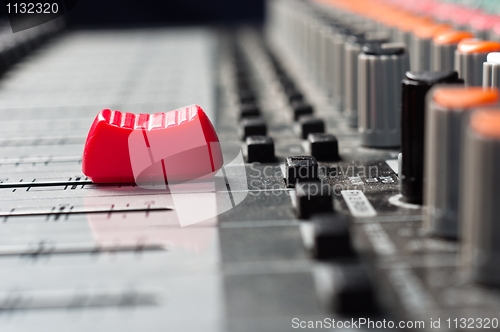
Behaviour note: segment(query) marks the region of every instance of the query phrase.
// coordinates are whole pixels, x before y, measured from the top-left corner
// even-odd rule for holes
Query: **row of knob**
[[[297,218],[307,221],[313,230],[311,251],[314,258],[323,261],[334,263],[336,273],[332,276],[335,286],[330,289],[326,305],[337,313],[347,315],[373,313],[379,309],[374,286],[365,264],[361,262],[352,242],[350,227],[345,215],[335,212],[331,188],[320,176],[319,161],[335,162],[340,160],[337,138],[331,134],[324,133],[325,127],[323,120],[315,117],[310,113],[297,117],[294,111],[294,119],[298,121],[301,139],[308,139],[311,156],[297,156],[287,157],[285,161],[285,178],[286,186],[295,189],[295,210]],[[289,96],[290,86],[297,90],[296,85],[273,53],[268,52],[269,57],[285,94]],[[292,110],[295,102],[289,98]]]
[[[500,92],[496,89],[484,89],[476,87],[444,86],[440,85],[428,92],[425,116],[425,143],[424,147],[423,202],[425,206],[424,225],[431,235],[459,240],[462,244],[463,262],[473,279],[478,283],[500,286],[500,278],[498,261],[500,256],[498,214],[499,210],[498,199],[500,195],[500,178],[497,173],[500,156]],[[403,165],[407,164],[403,153]]]
[[[396,5],[400,8],[398,9],[417,16],[431,17],[438,22],[451,25],[458,29],[473,31],[475,36],[482,39],[500,40],[500,16],[493,14],[494,12],[498,12],[498,8],[492,8],[496,1],[461,1],[462,5],[456,1],[432,0],[422,0],[418,1],[406,0],[391,0],[392,4]],[[404,21],[398,24],[403,26],[409,24]],[[480,9],[481,5],[485,7]]]
[[[375,295],[375,289],[365,265],[361,263],[353,246],[348,221],[344,215],[335,213],[331,188],[320,178],[318,161],[339,161],[337,138],[333,135],[325,133],[325,124],[323,120],[314,116],[314,109],[307,101],[297,84],[271,52],[267,50],[268,57],[288,103],[300,138],[308,140],[311,155],[287,157],[285,161],[285,180],[287,188],[295,188],[295,211],[297,218],[305,220],[312,229],[312,245],[309,249],[313,257],[324,262],[336,262],[335,275],[331,277],[335,280],[335,287],[329,290],[330,294],[326,296],[325,305],[339,314],[358,314],[376,311],[378,307]],[[245,140],[247,149],[246,158],[249,163],[257,162],[262,163],[276,162],[274,140],[268,135],[266,123],[256,103],[258,98],[253,98],[250,105],[247,101],[238,100],[240,111],[240,138]],[[257,95],[250,78],[249,64],[243,53],[236,47],[235,58],[235,86],[237,91],[246,90],[245,95]],[[250,113],[246,112],[250,107],[259,110]],[[361,301],[352,301],[353,297]],[[241,84],[242,80],[248,83]]]
[[[500,178],[495,171],[500,163],[500,109],[480,109],[499,105],[498,82],[500,42],[471,39],[472,33],[454,30],[449,26],[434,23],[426,24],[419,18],[406,17],[419,26],[412,29],[407,25],[388,26],[364,12],[348,13],[343,7],[334,11],[320,10],[310,3],[297,1],[290,6],[279,0],[271,4],[270,38],[295,50],[305,67],[333,98],[333,102],[347,115],[347,121],[360,132],[362,145],[375,148],[402,147],[402,191],[407,202],[425,204],[424,227],[433,235],[462,241],[464,262],[476,282],[499,285],[500,229],[497,225],[500,190]],[[387,43],[379,35],[387,32],[390,39],[399,43]],[[379,36],[370,42],[368,36],[376,32]],[[346,3],[340,0],[331,3]]]
[[[234,49],[234,78],[236,91],[238,96],[239,118],[239,137],[246,142],[247,152],[247,162],[251,163],[255,162],[266,163],[276,161],[275,154],[274,141],[268,134],[268,128],[258,103],[257,92],[252,81],[252,74],[248,60],[237,44]],[[298,134],[300,138],[308,140],[311,155],[321,161],[336,161],[340,159],[338,151],[338,142],[336,137],[325,132],[325,123],[323,119],[314,116],[314,108],[306,100],[304,95],[290,76],[277,60],[271,52],[267,50],[269,58],[279,82],[289,104]]]
[[[394,26],[386,25],[360,13],[346,12],[342,10],[330,11],[307,2],[297,1],[291,3],[280,1],[272,1],[271,6],[269,28],[271,39],[283,42],[285,48],[291,50],[287,54],[295,54],[318,83],[332,99],[333,103],[344,113],[350,126],[359,129],[363,146],[379,148],[397,147],[401,146],[400,115],[400,82],[408,70],[419,71],[448,71],[457,70],[467,86],[483,86],[483,63],[488,60],[488,70],[485,65],[484,86],[496,86],[499,67],[497,63],[498,57],[488,57],[488,53],[500,51],[500,43],[496,42],[471,39],[474,35],[470,32],[455,30],[449,25],[439,24],[422,18],[406,17],[414,25]],[[389,40],[397,43],[386,44]]]
[[[332,188],[325,180],[320,177],[320,170],[317,160],[312,156],[294,156],[285,158],[285,179],[287,187],[296,188],[294,197],[296,214],[299,219],[306,220],[313,230],[312,239],[312,253],[315,258],[324,262],[331,262],[341,276],[333,276],[335,287],[331,291],[327,305],[337,313],[350,315],[372,313],[380,309],[373,282],[368,272],[366,264],[361,261],[352,242],[350,226],[345,215],[334,211]]]

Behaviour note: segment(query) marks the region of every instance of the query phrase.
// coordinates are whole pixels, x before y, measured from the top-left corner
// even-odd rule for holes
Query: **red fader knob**
[[[145,114],[135,114],[105,109],[98,114],[91,127],[86,141],[82,163],[83,173],[96,183],[129,183],[146,184],[183,182],[212,176],[223,166],[223,159],[220,144],[214,127],[201,107],[196,105],[192,105],[165,113]]]

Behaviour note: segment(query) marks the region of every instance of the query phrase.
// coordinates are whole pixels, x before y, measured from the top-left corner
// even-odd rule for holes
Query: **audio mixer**
[[[500,174],[500,73],[500,9],[495,1],[369,0],[268,0],[264,24],[106,28],[67,27],[63,17],[14,34],[6,22],[0,24],[0,258],[0,331],[286,331],[301,330],[500,331]]]

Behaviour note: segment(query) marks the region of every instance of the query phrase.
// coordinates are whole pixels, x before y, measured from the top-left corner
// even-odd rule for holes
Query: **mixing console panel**
[[[237,331],[350,330],[487,331],[500,329],[500,230],[499,226],[500,104],[499,80],[500,37],[494,4],[483,1],[474,9],[453,2],[385,0],[268,0],[265,27],[246,25],[235,29],[206,27],[65,30],[58,20],[16,34],[0,33],[3,71],[0,88],[0,331]],[[211,180],[151,184],[92,180],[81,164],[88,132],[97,114],[106,108],[140,115],[180,110],[192,104],[200,105],[216,129],[224,162]],[[182,139],[169,139],[165,146],[180,146]]]

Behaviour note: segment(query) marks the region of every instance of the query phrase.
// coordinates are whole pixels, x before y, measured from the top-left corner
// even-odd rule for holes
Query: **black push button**
[[[376,312],[378,308],[373,284],[368,273],[363,265],[358,263],[349,265],[339,266],[338,274],[334,276],[340,280],[334,280],[335,287],[332,299],[332,308],[336,313],[348,315],[371,313]]]
[[[256,101],[257,99],[253,91],[249,90],[240,90],[239,93],[239,100],[241,104],[248,103],[252,103]]]
[[[260,162],[262,163],[267,162],[271,162],[275,161],[275,155],[274,142],[272,138],[267,136],[250,136],[246,138],[247,152],[247,163]]]
[[[312,115],[313,113],[313,108],[310,104],[303,102],[295,102],[291,104],[291,105],[293,112],[294,120],[297,121],[301,116],[308,115]]]
[[[287,96],[290,104],[291,103],[296,102],[300,102],[304,100],[304,98],[303,94],[298,91],[294,89],[288,89]]]
[[[296,185],[296,209],[297,217],[301,219],[307,219],[316,213],[324,213],[333,212],[333,202],[331,188],[329,185],[325,185],[319,181],[314,181],[312,182],[298,182]]]
[[[285,164],[285,173],[287,187],[294,187],[297,181],[303,182],[306,181],[318,181],[318,164],[315,158],[310,156],[294,156],[292,157],[287,157]]]
[[[267,136],[267,127],[263,119],[259,117],[254,117],[252,118],[243,118],[240,124],[240,136],[243,140],[250,136]]]
[[[290,79],[286,73],[278,73],[278,79],[280,83],[285,91],[285,94],[288,90],[292,89],[295,89],[295,84],[292,79]]]
[[[311,155],[320,161],[340,161],[338,142],[337,138],[334,135],[325,133],[313,133],[308,135],[308,140],[310,145],[310,149]]]
[[[236,82],[238,90],[242,91],[245,90],[250,90],[252,89],[252,85],[250,81],[246,79],[241,78],[236,81]]]
[[[313,222],[314,232],[314,256],[318,259],[333,259],[346,258],[355,256],[355,252],[352,245],[348,221],[346,217],[342,214],[329,213],[327,214],[316,214],[312,216],[311,221]]]
[[[239,115],[240,119],[244,118],[253,117],[257,117],[261,115],[260,110],[258,106],[254,103],[246,103],[240,105],[240,113]]]
[[[319,118],[316,118],[312,116],[303,116],[299,118],[299,123],[298,125],[300,133],[302,139],[306,139],[307,138],[309,134],[316,133],[324,133],[325,129],[325,124],[323,120]]]
[[[292,94],[295,93],[299,93],[299,91],[296,87],[294,83],[290,81],[288,84],[284,84],[283,87],[283,89],[285,93],[287,96]]]

